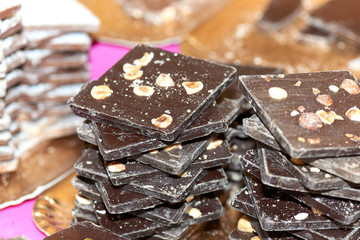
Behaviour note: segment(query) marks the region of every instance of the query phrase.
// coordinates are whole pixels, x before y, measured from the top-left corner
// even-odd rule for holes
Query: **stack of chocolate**
[[[151,239],[179,239],[186,233],[190,225],[219,218],[222,213],[222,204],[214,192],[224,189],[228,183],[223,167],[231,161],[232,155],[227,142],[221,135],[240,112],[239,101],[224,98],[216,104],[215,99],[234,81],[236,71],[233,67],[204,61],[144,45],[138,45],[96,81],[86,84],[79,93],[69,100],[69,105],[75,114],[87,119],[78,129],[79,137],[90,144],[74,166],[78,176],[71,181],[78,191],[74,216],[75,221],[89,220],[95,222],[121,236],[128,238],[137,238],[151,236]]]
[[[18,160],[13,141],[16,130],[17,129],[15,121],[12,120],[8,112],[10,108],[9,103],[5,101],[8,93],[13,87],[21,81],[22,71],[20,68],[25,62],[25,56],[23,49],[26,44],[26,40],[21,34],[22,26],[20,12],[21,6],[20,1],[5,0],[0,2],[0,99],[0,148],[0,173],[15,171],[18,165]]]
[[[231,233],[230,239],[241,239],[245,235],[249,237],[257,235],[262,239],[360,239],[360,227],[359,223],[360,211],[359,185],[360,181],[359,168],[360,160],[360,120],[359,99],[360,88],[358,80],[348,71],[330,71],[326,72],[246,76],[240,76],[239,86],[256,114],[243,120],[243,129],[246,134],[257,141],[257,147],[248,151],[240,160],[246,185],[232,201],[232,206],[247,216],[239,220],[238,228]]]
[[[28,42],[25,52],[26,61],[23,67],[24,75],[22,83],[15,87],[7,94],[6,102],[11,108],[9,112],[20,124],[21,131],[17,138],[18,143],[26,142],[27,138],[36,143],[36,142],[68,135],[75,133],[76,127],[80,125],[82,120],[74,116],[66,103],[68,99],[79,91],[83,83],[89,80],[88,51],[91,45],[91,39],[87,32],[94,32],[99,26],[99,20],[82,5],[74,0],[56,1],[32,0],[23,2],[22,11],[23,35]]]

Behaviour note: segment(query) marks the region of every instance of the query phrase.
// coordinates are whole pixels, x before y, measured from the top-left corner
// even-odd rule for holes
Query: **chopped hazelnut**
[[[162,73],[157,77],[156,81],[157,85],[161,87],[171,87],[175,86],[175,84],[173,80],[168,74]]]
[[[148,97],[152,95],[155,91],[152,87],[148,86],[140,85],[142,86],[135,86],[133,90],[134,94],[136,94],[138,96],[144,96]]]
[[[321,138],[308,138],[307,141],[307,143],[312,144],[319,144],[321,140],[319,139]]]
[[[166,128],[172,123],[173,119],[170,115],[166,114],[164,114],[159,117],[155,119],[152,119],[151,121],[154,126],[161,128]]]
[[[319,117],[323,123],[331,125],[329,124],[331,124],[335,121],[335,117],[331,114],[326,112],[327,111],[322,110],[318,110],[316,113],[317,117],[318,115]]]
[[[223,140],[221,139],[217,139],[213,140],[207,147],[207,150],[211,150],[216,148],[220,146],[223,142]]]
[[[238,230],[243,232],[247,232],[252,233],[250,232],[255,232],[255,231],[246,215],[243,215],[238,221],[237,228]]]
[[[320,93],[320,90],[316,88],[312,88],[313,94],[314,94],[316,95]]]
[[[305,143],[306,141],[306,139],[302,137],[298,137],[298,139],[297,137],[298,141]]]
[[[110,96],[113,92],[110,88],[109,86],[105,85],[98,85],[93,87],[90,93],[93,98],[97,100],[105,99],[106,98]]]
[[[301,113],[299,119],[299,124],[304,128],[311,130],[316,130],[322,127],[322,122],[320,118],[317,114],[313,113]]]
[[[154,56],[154,53],[153,52],[147,53],[149,52],[145,52],[142,58],[138,59],[137,58],[134,62],[135,65],[147,66],[152,60]]]
[[[132,75],[136,74],[141,68],[141,65],[134,65],[129,63],[125,63],[123,66],[123,71],[126,73],[128,73]]]
[[[293,164],[298,165],[304,165],[305,163],[305,162],[297,158],[295,158],[291,157],[290,160]]]
[[[331,106],[333,104],[333,100],[332,99],[329,95],[323,94],[319,95],[316,98],[317,101],[322,104],[326,106]]]
[[[190,216],[196,219],[197,218],[201,217],[202,214],[200,210],[196,208],[191,208],[188,213],[189,215]]]
[[[268,92],[271,98],[279,100],[283,100],[283,99],[287,98],[288,95],[286,90],[279,87],[272,87],[270,88],[269,88]]]
[[[107,164],[107,168],[109,172],[116,173],[124,171],[126,168],[124,164],[117,162],[111,162]]]
[[[132,80],[139,79],[141,76],[142,78],[143,72],[144,71],[140,70],[139,71],[133,74],[129,73],[125,73],[124,78],[127,80]]]
[[[360,91],[359,85],[354,80],[348,79],[344,79],[346,80],[343,80],[340,86],[340,88],[345,90],[346,91],[350,94],[358,94]]]
[[[312,207],[311,206],[312,211],[316,214],[320,216],[321,215],[323,215],[323,213],[319,210]]]
[[[181,149],[182,147],[181,143],[175,143],[177,144],[173,144],[163,148],[163,150],[168,152],[169,151],[176,149]]]
[[[351,108],[345,113],[345,114],[347,118],[353,121],[360,121],[360,110],[355,106]]]
[[[192,82],[186,81],[188,82],[183,82],[182,85],[185,89],[187,93],[187,94],[191,95],[199,92],[203,89],[204,86],[202,82],[200,81],[196,81]]]

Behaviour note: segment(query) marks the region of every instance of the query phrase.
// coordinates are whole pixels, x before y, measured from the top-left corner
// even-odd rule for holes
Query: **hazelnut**
[[[268,91],[271,98],[279,100],[283,100],[283,99],[287,98],[288,95],[286,90],[283,89],[279,87],[271,87]]]
[[[148,97],[152,95],[155,91],[152,87],[148,86],[140,85],[142,86],[135,86],[133,90],[134,94],[136,94],[138,96],[144,96]]]
[[[291,157],[290,160],[293,164],[298,165],[304,165],[305,163],[305,162],[297,158],[295,158]]]
[[[164,151],[170,151],[176,149],[181,149],[182,148],[181,143],[175,143],[177,144],[173,144],[163,148]]]
[[[295,86],[301,86],[302,81],[301,83],[301,81],[297,81],[294,85]]]
[[[188,203],[191,202],[194,198],[193,194],[192,196],[191,194],[190,196],[189,196],[184,200]]]
[[[317,114],[313,113],[301,113],[299,119],[299,123],[301,127],[311,130],[316,130],[322,127],[322,122],[320,118]]]
[[[162,114],[161,116],[155,119],[152,119],[151,121],[154,126],[161,128],[166,128],[172,123],[173,119],[170,115],[166,114]]]
[[[333,100],[332,99],[329,95],[323,94],[319,95],[316,98],[317,101],[322,104],[326,106],[331,106],[333,104]]]
[[[302,137],[298,137],[298,139],[297,137],[298,141],[305,143],[306,141],[306,139]]]
[[[246,232],[250,233],[255,232],[255,231],[250,222],[248,218],[244,215],[238,220],[237,228],[239,231]]]
[[[110,96],[113,92],[110,88],[109,86],[105,85],[96,85],[98,86],[94,86],[91,90],[91,96],[95,99],[97,100],[104,99]]]
[[[202,215],[201,211],[199,209],[195,208],[191,208],[188,213],[188,215],[196,219],[197,218],[201,217]]]
[[[312,211],[316,214],[320,216],[321,215],[323,215],[323,213],[319,210],[312,207],[311,206]]]
[[[334,85],[330,85],[329,88],[329,90],[335,93],[339,91],[339,87],[338,87]]]
[[[329,124],[332,124],[335,120],[335,119],[333,115],[323,110],[318,110],[316,113],[317,117],[318,115],[319,117],[323,123],[331,125]]]
[[[223,142],[223,140],[221,139],[217,139],[213,140],[207,147],[207,150],[211,150],[216,148],[220,146]]]
[[[254,236],[253,238],[252,236],[250,240],[260,240],[262,239],[258,236]]]
[[[150,154],[157,154],[159,151],[156,149],[154,150],[149,151]]]
[[[308,213],[304,213],[306,212],[302,213],[299,213],[293,217],[295,218],[295,219],[299,221],[306,219],[308,217]]]
[[[168,74],[162,73],[157,77],[156,81],[157,85],[161,87],[171,87],[175,86],[175,84],[173,80]]]
[[[90,199],[84,197],[79,195],[80,194],[76,194],[75,197],[75,198],[78,202],[79,203],[83,205],[89,205],[93,203]]]
[[[123,71],[126,73],[128,73],[132,75],[136,74],[141,68],[141,65],[134,65],[129,63],[125,63],[123,66]]]
[[[316,88],[312,88],[313,94],[314,94],[316,95],[320,93],[320,90]]]
[[[187,94],[191,95],[201,91],[202,90],[204,86],[202,82],[200,81],[197,81],[193,82],[183,82],[182,85],[185,89],[187,93]]]
[[[321,141],[320,138],[308,138],[307,141],[307,143],[312,144],[320,144]]]
[[[340,86],[340,88],[345,90],[346,91],[350,94],[358,94],[360,91],[359,85],[354,80],[348,79],[344,79],[346,80],[343,80]]]
[[[266,82],[270,82],[272,80],[266,75],[261,75],[261,79],[262,77]]]
[[[147,53],[149,52],[145,52],[142,58],[138,59],[137,58],[134,62],[135,65],[146,66],[151,62],[154,56],[154,53],[153,52]]]
[[[297,108],[298,111],[302,113],[303,112],[305,111],[305,107],[301,105]]]
[[[124,78],[127,80],[132,80],[139,79],[141,76],[142,78],[143,72],[144,71],[140,70],[139,71],[133,74],[129,73],[125,73]]]
[[[107,164],[107,168],[109,172],[114,173],[116,173],[124,171],[126,168],[127,167],[123,164],[118,162],[111,162]]]
[[[353,121],[360,121],[360,110],[355,106],[351,108],[345,113],[345,114],[347,118]]]

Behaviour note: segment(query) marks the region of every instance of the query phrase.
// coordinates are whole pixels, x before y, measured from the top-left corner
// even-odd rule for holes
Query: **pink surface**
[[[27,237],[31,240],[39,240],[45,237],[37,228],[33,222],[32,217],[32,211],[35,201],[34,199],[33,199],[16,206],[6,208],[0,211],[0,238],[10,238],[16,236],[23,235]],[[129,48],[109,44],[99,43],[94,43],[89,54],[91,70],[91,80],[96,80],[114,64],[126,54],[129,50]],[[175,52],[179,52],[179,45],[172,45],[161,47],[164,49]]]

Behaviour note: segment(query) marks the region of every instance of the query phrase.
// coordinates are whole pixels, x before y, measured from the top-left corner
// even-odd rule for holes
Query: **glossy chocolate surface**
[[[183,142],[206,136],[213,132],[225,132],[227,127],[224,122],[223,117],[217,108],[213,103],[196,119],[184,131],[175,141],[170,143],[159,140],[155,138],[149,138],[149,137],[126,131],[113,127],[97,122],[93,122],[91,126],[97,139],[97,144],[105,160],[113,160],[141,153],[168,146],[177,142]]]
[[[316,158],[334,156],[341,156],[358,155],[360,152],[360,143],[356,138],[360,126],[357,121],[348,119],[345,114],[349,109],[357,105],[359,101],[357,94],[350,94],[342,88],[335,92],[329,89],[333,84],[337,90],[344,79],[352,79],[358,86],[358,82],[352,74],[346,71],[330,71],[328,72],[322,72],[278,75],[274,76],[240,76],[239,86],[261,120],[275,137],[280,144],[290,156],[297,158]],[[299,123],[300,116],[308,116],[304,113],[314,113],[319,110],[324,110],[325,112],[334,111],[337,115],[341,116],[344,120],[336,120],[331,124],[323,124],[323,126],[315,130],[311,130],[301,126]],[[272,87],[278,87],[284,89],[288,94],[286,98],[281,100],[274,99],[269,95],[268,90]],[[331,97],[332,101],[332,105],[326,106],[316,100],[319,95],[327,95]],[[304,115],[295,113],[299,106],[303,106],[305,110],[303,111]],[[300,122],[308,124],[306,120]]]
[[[234,75],[236,71],[233,67],[212,63],[151,47],[144,45],[139,45],[134,48],[102,76],[99,80],[90,82],[75,96],[69,100],[69,104],[75,114],[92,120],[110,124],[119,128],[166,141],[172,141],[176,139],[190,123],[194,121],[225,89],[234,79]],[[132,62],[143,57],[145,52],[153,53],[154,57],[148,65],[142,67],[143,75],[140,79],[134,82],[124,79],[123,64]],[[91,97],[91,90],[94,86],[106,84],[112,91],[110,96],[102,100],[97,100]],[[155,93],[149,97],[142,97],[138,96],[133,93],[133,86],[141,81],[143,84],[154,87]],[[203,86],[202,90],[189,96],[181,85],[185,81],[193,82],[198,81],[202,82]],[[158,87],[155,82],[160,73],[168,74],[172,77],[175,84],[173,87]],[[152,124],[152,119],[155,119],[166,113],[171,116],[173,120],[170,125],[165,128],[158,128]]]
[[[71,240],[98,239],[107,239],[120,240],[124,240],[126,239],[115,234],[111,231],[107,229],[90,222],[80,222],[64,230],[62,230],[54,234],[44,238],[44,239],[49,240],[53,240],[51,239],[57,240],[62,239],[67,240]]]

